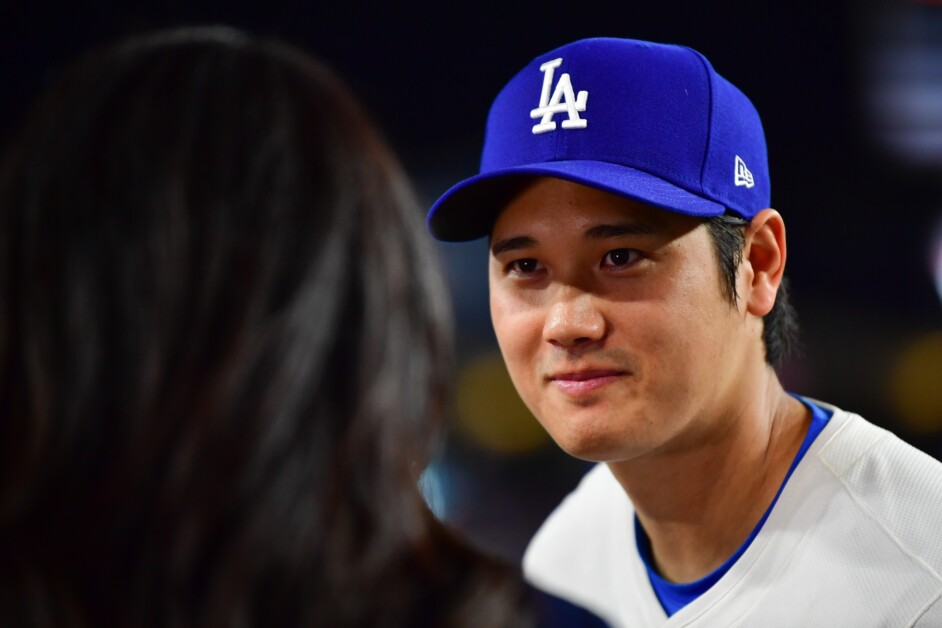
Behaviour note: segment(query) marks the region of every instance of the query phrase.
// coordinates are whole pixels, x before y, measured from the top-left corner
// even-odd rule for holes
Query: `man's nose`
[[[544,326],[543,335],[544,340],[563,348],[572,348],[597,342],[604,337],[606,329],[605,319],[598,308],[595,295],[570,287],[561,288],[557,297],[550,306]]]

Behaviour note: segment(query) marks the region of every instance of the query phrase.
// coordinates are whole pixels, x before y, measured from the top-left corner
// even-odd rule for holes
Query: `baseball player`
[[[634,40],[600,38],[576,41],[536,58],[510,81],[493,101],[487,124],[480,173],[450,188],[431,208],[427,222],[432,235],[449,242],[489,237],[490,310],[497,338],[513,382],[525,403],[561,448],[576,457],[598,462],[540,528],[525,553],[524,570],[534,584],[593,610],[619,626],[942,626],[942,464],[853,413],[785,391],[773,369],[785,357],[796,328],[783,281],[787,252],[784,216],[770,207],[770,184],[763,128],[753,104],[693,49]]]

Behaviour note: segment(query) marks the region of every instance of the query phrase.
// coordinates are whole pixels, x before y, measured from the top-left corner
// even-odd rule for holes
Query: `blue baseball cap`
[[[489,111],[479,174],[454,185],[436,201],[428,213],[427,228],[435,238],[447,241],[467,241],[488,235],[498,214],[529,177],[544,176],[560,178],[621,195],[664,209],[692,216],[708,217],[730,212],[748,220],[770,204],[770,188],[765,137],[759,115],[751,102],[742,92],[717,73],[701,53],[686,47],[628,39],[594,38],[575,41],[534,59],[501,90]]]

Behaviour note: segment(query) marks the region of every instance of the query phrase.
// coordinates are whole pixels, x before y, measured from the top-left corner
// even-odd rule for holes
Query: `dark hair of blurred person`
[[[526,625],[532,610],[514,572],[463,547],[430,514],[415,484],[429,457],[446,399],[450,329],[446,293],[407,180],[371,121],[345,87],[322,63],[280,42],[256,40],[229,28],[162,32],[89,53],[58,76],[7,153],[0,173],[0,556],[0,624],[45,626]]]

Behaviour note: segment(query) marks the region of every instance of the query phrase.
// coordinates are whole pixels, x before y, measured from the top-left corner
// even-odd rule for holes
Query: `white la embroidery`
[[[561,125],[563,129],[580,128],[586,128],[587,120],[580,118],[578,112],[585,112],[588,92],[584,90],[579,92],[577,97],[574,92],[569,73],[562,73],[550,98],[550,91],[555,70],[562,64],[563,58],[558,58],[540,65],[540,71],[544,73],[544,77],[539,107],[531,110],[530,115],[531,119],[542,118],[540,122],[532,127],[532,134],[539,134],[555,130],[557,124],[551,119],[558,113],[568,113],[568,119],[562,121]]]
[[[736,186],[744,186],[751,189],[754,185],[754,180],[753,175],[746,166],[745,162],[737,155],[735,157],[735,177],[734,181]]]

